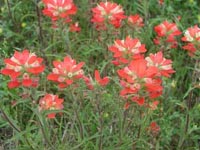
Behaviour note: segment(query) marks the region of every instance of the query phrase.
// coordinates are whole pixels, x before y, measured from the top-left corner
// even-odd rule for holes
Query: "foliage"
[[[200,2],[195,0],[114,0],[109,2],[96,0],[73,0],[54,8],[48,7],[47,3],[52,3],[52,0],[5,0],[0,2],[0,95],[0,110],[1,114],[0,123],[0,145],[6,150],[25,150],[29,149],[64,150],[97,150],[166,149],[196,150],[200,148],[200,52],[200,32],[198,28],[200,24]],[[192,34],[192,30],[199,34]],[[103,8],[108,10],[101,12]],[[192,36],[193,40],[187,37]]]

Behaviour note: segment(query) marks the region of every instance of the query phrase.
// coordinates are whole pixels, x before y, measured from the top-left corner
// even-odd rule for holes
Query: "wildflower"
[[[146,91],[148,91],[149,98],[151,98],[151,99],[159,97],[162,93],[163,87],[161,86],[162,82],[162,80],[158,78],[148,78],[144,79],[145,81],[145,85]]]
[[[42,72],[43,72],[45,67],[42,63],[43,59],[39,57],[38,57],[33,53],[31,53],[26,49],[21,52],[15,51],[14,56],[10,58],[4,59],[4,64],[5,62],[6,66],[5,68],[1,70],[1,73],[10,77],[11,79],[12,80],[8,83],[8,87],[11,88],[19,87],[21,85],[26,87],[30,87],[30,86],[34,87],[38,85],[39,78],[38,75]]]
[[[157,37],[154,39],[154,43],[158,45],[165,45],[163,44],[166,43],[168,43],[170,48],[176,48],[177,46],[177,42],[175,38],[177,36],[181,34],[181,32],[177,27],[175,23],[171,23],[167,21],[164,21],[164,22],[154,27],[155,32],[157,33]],[[165,42],[164,43],[163,43],[161,42]]]
[[[143,106],[145,102],[145,98],[143,97],[134,97],[133,96],[132,101],[137,103],[139,106]]]
[[[122,20],[126,18],[126,15],[125,17],[124,12],[121,6],[116,4],[116,3],[109,2],[105,1],[107,2],[102,2],[96,7],[92,9],[93,15],[91,22],[95,23],[97,28],[104,28],[105,30],[106,23],[111,24],[116,28],[120,27],[121,25]]]
[[[84,64],[84,62],[80,62],[79,64],[76,64],[76,60],[75,60],[68,56],[66,56],[63,62],[59,61],[53,61],[54,69],[53,67],[52,73],[50,73],[47,77],[48,80],[51,80],[58,83],[58,85],[60,88],[64,88],[71,84],[78,79],[82,78],[83,76],[83,70],[81,68]]]
[[[63,104],[64,100],[59,98],[57,95],[50,94],[46,94],[43,98],[40,99],[39,104],[40,105],[39,108],[40,112],[42,110],[62,110],[64,108]],[[55,118],[56,113],[55,115],[55,113],[51,113],[46,116],[49,118]]]
[[[194,26],[189,28],[185,31],[184,36],[183,38],[182,36],[182,41],[187,42],[187,43],[184,47],[183,45],[183,49],[187,50],[188,51],[190,56],[193,56],[200,47],[200,28],[196,25]]]
[[[83,76],[83,80],[85,81],[85,85],[86,84],[88,89],[90,90],[94,90],[94,86],[92,82],[92,79],[87,77],[88,76]]]
[[[164,4],[164,0],[158,0],[159,5],[163,5]]]
[[[83,77],[85,78],[83,78],[88,88],[88,89],[93,90],[94,89],[94,85],[97,84],[101,86],[105,86],[109,83],[109,79],[110,78],[106,77],[101,78],[98,70],[95,70],[95,75],[94,73],[95,79],[96,82],[92,81],[93,80],[85,76]]]
[[[118,40],[120,39],[115,40],[114,45],[109,46],[109,50],[114,53],[113,57],[115,58],[114,63],[117,64],[125,64],[129,63],[132,59],[139,58],[141,57],[144,52],[146,52],[146,49],[144,44],[140,44],[142,43],[137,38],[133,39],[129,36],[127,36],[125,40]]]
[[[99,85],[104,86],[106,86],[109,82],[109,78],[107,77],[105,77],[101,79],[100,75],[98,70],[95,70],[95,79]]]
[[[158,135],[158,134],[160,131],[160,126],[155,122],[151,122],[149,129],[153,135],[156,135],[154,136]]]
[[[130,103],[128,102],[126,102],[124,106],[125,111],[126,110],[130,107]]]
[[[159,105],[159,101],[154,101],[150,103],[149,103],[148,107],[152,110],[156,110],[157,108],[158,103]]]
[[[128,23],[131,27],[136,28],[136,29],[144,26],[143,20],[142,16],[141,18],[140,15],[136,14],[137,15],[130,15],[128,18]]]
[[[70,31],[73,32],[80,32],[81,31],[81,27],[80,29],[78,22],[74,23],[76,24],[71,24],[69,28]]]
[[[158,72],[157,74],[158,76],[162,76],[169,77],[170,75],[171,74],[175,72],[172,67],[172,61],[168,59],[166,59],[163,57],[163,53],[161,52],[159,52],[155,54],[150,54],[150,56],[145,58],[147,60],[148,64],[148,66],[154,66],[158,68]]]
[[[64,19],[69,20],[69,16],[72,15],[76,14],[77,8],[73,2],[73,0],[43,0],[43,2],[45,5],[45,7],[43,11],[43,14],[50,17],[53,20],[51,21],[55,21],[59,19]]]
[[[157,73],[157,68],[153,67],[147,65],[147,61],[144,59],[138,59],[131,61],[131,63],[127,66],[122,69],[118,70],[118,74],[120,78],[121,78],[120,83],[123,88],[120,93],[121,96],[127,96],[132,98],[132,101],[136,102],[137,104],[141,106],[144,105],[145,101],[145,98],[155,98],[159,96],[162,92],[161,80],[155,79],[154,78]]]

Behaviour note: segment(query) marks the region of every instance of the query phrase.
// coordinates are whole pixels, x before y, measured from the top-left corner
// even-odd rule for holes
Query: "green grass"
[[[38,0],[1,0],[0,5],[0,69],[4,68],[4,58],[10,58],[13,54],[15,50],[21,51],[26,48],[44,58],[46,66],[46,70],[41,76],[40,86],[36,89],[24,88],[8,89],[7,84],[9,78],[0,74],[0,111],[1,113],[0,122],[0,145],[6,150],[27,150],[31,149],[48,150],[132,150],[136,149],[140,150],[196,150],[200,148],[200,94],[199,81],[200,73],[199,58],[195,60],[189,56],[186,51],[181,48],[184,44],[181,40],[181,35],[178,39],[179,43],[177,49],[171,49],[166,53],[166,57],[173,60],[173,67],[176,72],[171,78],[165,78],[163,82],[164,90],[163,95],[159,98],[160,102],[156,111],[150,111],[133,103],[128,111],[123,109],[124,103],[123,98],[119,96],[120,86],[116,71],[118,68],[111,64],[112,58],[112,53],[108,50],[108,46],[113,44],[115,39],[123,39],[129,35],[135,38],[138,37],[148,50],[145,55],[159,51],[159,47],[153,44],[153,40],[156,35],[153,28],[164,20],[168,20],[177,23],[179,29],[183,32],[189,27],[196,25],[200,25],[200,2],[197,0],[165,0],[164,5],[160,6],[156,0],[114,0],[112,1],[122,5],[126,15],[138,13],[144,18],[145,25],[139,34],[125,27],[118,29],[118,35],[108,31],[97,32],[90,20],[92,15],[91,9],[97,5],[97,0],[73,0],[78,8],[78,13],[72,18],[80,23],[81,29],[81,33],[67,33],[66,28],[54,30],[51,26],[51,20],[42,14],[43,4]],[[63,90],[58,89],[55,83],[46,80],[46,76],[52,71],[52,60],[61,60],[68,54],[78,62],[85,61],[84,72],[92,77],[95,69],[100,70],[102,76],[110,76],[110,84],[104,88],[97,88],[93,91],[88,91],[82,79],[79,83],[79,86],[74,89],[66,88]],[[41,113],[38,109],[38,105],[39,99],[46,93],[51,93],[56,94],[65,100],[64,107],[61,116],[57,115],[55,119],[47,119],[45,113]],[[151,121],[156,121],[160,127],[160,132],[156,135],[151,134],[148,128]],[[11,105],[14,100],[16,105]],[[180,21],[177,19],[181,16]]]

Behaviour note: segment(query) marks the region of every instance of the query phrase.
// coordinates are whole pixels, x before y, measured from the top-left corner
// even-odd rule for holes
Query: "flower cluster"
[[[138,14],[128,16],[128,17],[124,15],[124,12],[122,6],[117,4],[113,2],[109,2],[105,1],[107,2],[101,2],[94,8],[92,8],[93,15],[91,21],[91,22],[95,24],[96,29],[101,30],[107,30],[109,27],[109,25],[114,26],[114,28],[118,28],[122,26],[122,22],[127,18],[127,22],[130,28],[131,27],[133,29],[138,31],[140,28],[144,26],[143,22],[143,18]]]
[[[184,34],[184,37],[182,37],[182,41],[187,42],[187,43],[184,47],[183,45],[183,49],[184,49],[188,51],[190,56],[193,56],[196,52],[199,48],[200,50],[200,28],[196,25],[193,27],[191,27],[186,30]]]
[[[59,98],[57,95],[50,94],[46,94],[43,98],[40,99],[39,104],[40,105],[39,108],[40,111],[47,110],[62,110],[64,108],[63,104],[64,100]],[[55,113],[51,113],[46,116],[49,118],[55,118],[56,113],[55,115]]]
[[[172,61],[163,57],[163,53],[159,52],[155,54],[151,54],[147,57],[144,57],[144,53],[146,52],[145,45],[141,44],[138,39],[133,39],[128,36],[125,40],[116,40],[114,45],[110,46],[108,49],[114,53],[113,57],[115,57],[114,64],[123,66],[125,66],[117,71],[120,78],[120,83],[123,89],[121,90],[120,95],[125,98],[126,102],[125,106],[126,110],[129,106],[131,101],[135,102],[141,106],[145,105],[153,110],[157,108],[158,102],[155,98],[159,97],[162,93],[163,88],[162,85],[162,77],[170,77],[171,74],[175,72],[172,68]]]
[[[162,52],[159,52],[155,54],[150,54],[150,56],[145,58],[141,58],[133,60],[125,67],[117,71],[120,78],[120,83],[123,88],[120,93],[120,95],[124,97],[127,101],[128,104],[131,101],[135,102],[139,105],[142,106],[144,105],[151,108],[151,109],[155,109],[158,102],[159,101],[153,100],[158,97],[162,94],[163,87],[162,86],[162,81],[161,77],[164,76],[169,77],[174,71],[172,68],[171,64],[171,60],[170,60],[163,58]],[[146,101],[150,99],[152,101]]]
[[[127,36],[125,40],[118,40],[120,39],[115,40],[114,45],[109,46],[109,50],[114,53],[113,57],[116,59],[112,62],[116,65],[124,64],[128,64],[131,60],[137,58],[142,57],[142,54],[146,52],[146,49],[144,44],[140,44],[142,43],[137,38],[133,39],[129,36]]]
[[[21,85],[25,87],[35,87],[38,85],[39,77],[38,75],[44,71],[45,67],[42,63],[43,59],[39,57],[37,57],[34,53],[30,53],[28,49],[27,51],[26,49],[21,52],[15,51],[14,56],[10,58],[4,59],[4,63],[6,64],[5,68],[1,70],[1,73],[10,77],[11,79],[11,81],[9,81],[8,86],[10,88],[15,88],[21,86]]]
[[[176,36],[180,35],[181,33],[181,31],[180,31],[175,23],[171,23],[167,21],[164,21],[164,22],[154,27],[155,32],[157,33],[157,37],[154,39],[154,43],[158,45],[167,46],[167,48],[176,48],[178,43],[177,44]]]
[[[69,21],[70,19],[70,15],[72,15],[76,14],[77,9],[73,2],[73,0],[43,0],[44,5],[45,3],[45,8],[43,10],[43,14],[50,17],[53,20],[51,21],[55,21],[62,18],[62,19],[66,19],[64,20]]]
[[[139,14],[134,14],[136,15],[132,15],[128,16],[128,25],[134,29],[138,30],[140,28],[144,26],[143,19]]]
[[[43,10],[43,14],[51,18],[54,27],[57,27],[57,21],[61,21],[62,23],[66,23],[70,23],[70,28],[70,31],[74,32],[78,32],[80,31],[80,27],[78,27],[78,23],[73,24],[72,22],[71,24],[70,22],[72,21],[71,16],[76,14],[77,10],[77,8],[75,4],[74,5],[73,0],[43,0],[45,7]]]
[[[83,78],[88,88],[88,89],[93,90],[95,85],[106,86],[109,82],[109,78],[107,77],[105,77],[101,79],[100,74],[98,70],[95,70],[94,77],[95,77],[95,81],[92,80],[92,78],[89,78],[85,76]]]
[[[105,1],[107,2],[102,2],[96,7],[92,9],[93,15],[91,22],[95,23],[97,29],[107,29],[107,25],[110,24],[112,24],[115,28],[119,28],[121,25],[122,20],[126,18],[126,15],[125,17],[124,12],[121,6],[116,4],[116,3],[109,2]]]
[[[155,75],[160,76],[170,77],[171,74],[175,72],[172,68],[172,61],[168,59],[163,58],[163,56],[162,52],[159,52],[155,54],[150,54],[149,57],[144,58],[147,60],[148,64],[148,66],[155,66],[157,69],[157,74]]]
[[[58,85],[60,88],[64,88],[70,85],[78,79],[79,79],[83,77],[83,70],[81,69],[84,64],[84,62],[80,62],[79,64],[76,64],[76,60],[75,60],[68,56],[66,56],[63,62],[59,61],[53,61],[53,64],[55,68],[53,68],[52,73],[50,73],[47,77],[48,80],[51,80],[58,83]]]

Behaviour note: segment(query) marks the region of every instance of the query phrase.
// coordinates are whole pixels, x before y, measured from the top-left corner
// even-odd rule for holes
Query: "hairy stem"
[[[83,137],[83,127],[78,111],[80,109],[77,108],[78,104],[78,101],[75,95],[74,94],[73,89],[71,90],[72,92],[72,97],[74,101],[74,105],[73,103],[74,107],[74,109],[77,120],[79,125],[80,135],[83,140],[84,135]]]
[[[102,133],[103,129],[103,121],[101,109],[99,99],[96,100],[98,100],[97,104],[97,108],[99,119],[99,131],[100,135],[99,144],[99,150],[102,150],[103,143],[102,145],[103,139]]]
[[[38,26],[39,32],[38,36],[39,42],[42,46],[43,44],[43,35],[41,23],[41,12],[36,2],[36,10],[37,16]],[[37,3],[37,0],[36,1]]]

